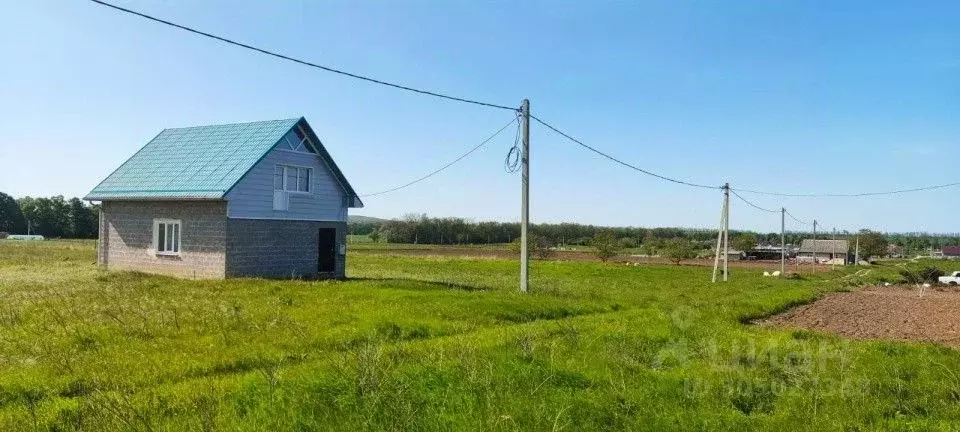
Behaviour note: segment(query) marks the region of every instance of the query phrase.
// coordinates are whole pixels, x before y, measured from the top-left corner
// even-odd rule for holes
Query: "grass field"
[[[253,280],[190,281],[96,268],[93,242],[14,243],[0,241],[0,430],[553,430],[957,430],[960,418],[960,352],[933,345],[872,341],[847,341],[831,335],[756,327],[743,323],[817,297],[820,293],[895,275],[896,268],[888,264],[872,271],[870,280],[845,277],[852,269],[821,273],[798,280],[763,279],[756,270],[734,270],[731,283],[709,284],[709,268],[665,265],[624,266],[591,262],[539,261],[533,263],[531,295],[516,293],[518,264],[511,260],[397,256],[366,247],[348,256],[349,282],[325,282]]]

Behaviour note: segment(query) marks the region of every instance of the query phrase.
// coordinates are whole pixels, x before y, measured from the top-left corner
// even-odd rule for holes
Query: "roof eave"
[[[83,198],[84,201],[101,201],[99,202],[108,201],[223,201],[224,197],[156,197],[142,196],[128,197],[106,196],[96,196],[88,195]]]

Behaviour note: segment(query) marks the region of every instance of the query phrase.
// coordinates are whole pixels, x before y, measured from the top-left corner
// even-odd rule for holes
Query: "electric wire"
[[[730,191],[731,193],[745,203],[752,207],[756,209],[764,212],[775,213],[779,213],[781,210],[773,210],[764,208],[748,200],[739,194],[733,189],[731,187]]]
[[[954,182],[952,183],[941,184],[905,189],[876,192],[852,193],[785,193],[764,191],[738,188],[741,192],[763,195],[787,197],[859,197],[874,196],[891,195],[931,190],[960,186],[960,182]]]
[[[89,0],[94,3],[149,20],[222,42],[292,62],[360,80],[421,94],[454,101],[488,107],[509,110],[516,110],[516,108],[475,100],[453,96],[437,92],[420,89],[381,80],[306,61],[237,41],[149,15],[99,0]]]
[[[431,172],[407,183],[385,190],[373,193],[358,195],[360,197],[367,197],[380,195],[396,191],[411,186],[429,178],[445,170],[475,152],[498,136],[512,124],[517,121],[517,117],[514,117],[513,119],[480,143],[450,162]]]
[[[669,177],[649,171],[618,159],[593,147],[588,145],[577,139],[563,132],[535,116],[531,114],[530,117],[539,123],[552,131],[584,148],[616,163],[647,175],[666,181],[687,186],[708,189],[720,189],[723,187],[700,184],[677,179]]]
[[[439,93],[381,80],[314,63],[203,31],[100,0],[89,0],[96,4],[208,38],[284,60],[348,77],[393,88],[453,101],[493,108],[516,111],[517,108]],[[960,186],[960,182],[949,183],[888,191],[855,193],[787,193],[738,188],[739,192],[782,197],[861,197],[891,195],[939,189]],[[578,140],[531,114],[533,119],[554,132],[591,151],[616,163],[655,178],[674,183],[699,188],[716,189],[721,187],[695,183],[669,177],[649,171],[618,159]],[[511,152],[519,153],[519,150]]]
[[[812,223],[808,222],[805,221],[798,218],[792,214],[788,211],[784,212],[792,219],[799,224],[808,226],[812,226]]]
[[[517,118],[517,127],[513,146],[508,151],[504,161],[504,171],[511,174],[518,172],[520,169],[520,163],[522,151],[520,145],[522,125],[520,121],[520,114],[518,111]]]

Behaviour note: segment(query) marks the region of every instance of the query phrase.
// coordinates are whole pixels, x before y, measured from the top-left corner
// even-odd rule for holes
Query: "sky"
[[[299,58],[388,81],[512,107],[529,98],[533,114],[586,143],[642,168],[692,182],[791,193],[857,193],[960,182],[960,1],[636,1],[281,1],[116,1],[122,6]],[[511,120],[512,112],[446,101],[342,77],[223,44],[84,1],[0,1],[0,190],[14,196],[82,196],[164,128],[305,116],[358,193],[370,193],[403,184],[451,161]],[[571,222],[623,226],[715,227],[719,222],[722,193],[672,184],[630,170],[588,152],[534,123],[531,127],[531,219],[535,222]],[[505,173],[503,161],[516,136],[513,127],[469,157],[433,178],[396,192],[364,199],[366,206],[350,213],[388,218],[413,213],[515,222],[520,216],[520,175]],[[743,194],[761,207],[786,209],[803,220],[817,219],[824,231],[870,229],[904,232],[960,232],[960,187],[892,196],[861,198],[784,198]],[[758,211],[734,198],[731,203],[731,228],[779,231],[781,216]],[[787,230],[804,228],[788,219]]]

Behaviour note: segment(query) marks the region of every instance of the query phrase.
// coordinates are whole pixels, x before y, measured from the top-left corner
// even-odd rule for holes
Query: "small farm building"
[[[168,129],[163,130],[91,191],[84,199],[101,202],[98,257],[99,264],[109,269],[125,269],[193,278],[220,278],[238,276],[344,278],[348,208],[362,207],[361,201],[305,119],[294,119]]]
[[[942,257],[946,259],[960,259],[960,246],[946,246],[941,249]]]
[[[798,262],[813,262],[815,258],[817,263],[840,264],[846,264],[849,252],[849,242],[846,240],[820,240],[806,239],[802,241],[800,249],[797,255]]]

